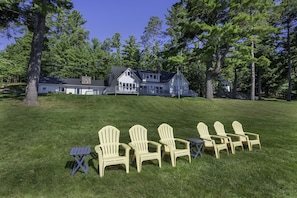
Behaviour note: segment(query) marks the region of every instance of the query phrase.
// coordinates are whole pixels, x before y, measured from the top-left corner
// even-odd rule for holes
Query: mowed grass
[[[249,101],[222,99],[207,100],[202,98],[183,98],[179,100],[175,98],[132,96],[95,96],[61,95],[39,96],[40,105],[31,107],[22,105],[22,97],[17,97],[1,94],[0,99],[0,181],[0,197],[296,197],[297,193],[297,102],[276,101]],[[168,157],[162,159],[162,168],[158,167],[157,161],[144,162],[141,173],[138,173],[134,163],[130,163],[130,173],[126,174],[123,165],[106,167],[104,178],[100,178],[97,172],[98,160],[93,147],[99,143],[97,131],[105,125],[112,125],[121,130],[120,141],[126,143],[130,141],[128,129],[135,124],[140,124],[148,128],[148,138],[155,141],[159,141],[157,127],[164,122],[170,124],[174,129],[175,136],[180,138],[199,137],[196,127],[198,122],[205,122],[209,127],[210,132],[214,135],[213,123],[218,120],[224,124],[227,131],[233,133],[231,125],[232,121],[237,120],[241,122],[245,130],[260,134],[262,150],[255,146],[252,151],[236,149],[236,154],[227,156],[226,152],[221,152],[221,158],[217,160],[212,152],[203,153],[203,158],[199,157],[190,164],[185,156],[177,159],[177,167],[173,168]],[[89,164],[89,173],[78,172],[72,177],[70,176],[73,159],[69,154],[71,148],[78,146],[91,146],[92,152],[85,161]]]

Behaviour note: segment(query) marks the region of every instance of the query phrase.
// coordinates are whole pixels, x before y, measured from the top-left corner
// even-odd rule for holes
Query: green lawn
[[[0,99],[0,181],[0,197],[174,197],[296,197],[297,193],[296,183],[297,179],[297,102],[276,101],[249,101],[222,99],[207,100],[202,98],[184,98],[180,100],[175,98],[132,96],[95,96],[61,95],[39,96],[40,105],[33,107],[22,106],[22,97],[1,94]],[[162,160],[162,168],[158,167],[157,161],[143,163],[142,172],[138,173],[134,164],[130,163],[130,173],[126,174],[123,166],[112,166],[106,168],[104,177],[100,178],[97,172],[98,159],[94,152],[94,146],[99,143],[97,131],[105,125],[113,125],[121,130],[120,141],[126,143],[130,141],[128,132],[129,128],[135,124],[140,124],[148,128],[148,139],[156,141],[160,140],[156,128],[163,122],[170,124],[174,129],[175,136],[181,138],[198,137],[196,126],[199,121],[205,122],[209,127],[210,132],[214,133],[213,124],[216,120],[221,121],[228,132],[232,132],[231,122],[237,120],[241,122],[245,130],[261,134],[262,151],[255,147],[253,151],[243,150],[237,150],[236,154],[227,156],[225,152],[221,152],[221,159],[216,159],[212,153],[203,153],[203,158],[199,157],[190,164],[186,157],[177,159],[177,167],[173,168],[168,157]],[[71,178],[71,168],[69,164],[74,160],[69,154],[72,147],[90,145],[93,153],[86,158],[89,165],[89,174],[78,172]]]

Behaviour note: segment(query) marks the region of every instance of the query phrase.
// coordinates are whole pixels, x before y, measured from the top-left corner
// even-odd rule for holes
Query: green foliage
[[[25,32],[24,37],[16,38],[15,37],[16,43],[8,45],[5,51],[1,52],[0,57],[1,58],[0,63],[0,79],[7,83],[16,82],[21,82],[25,80],[25,78],[27,71],[29,61],[31,46],[32,33],[28,32]]]
[[[160,38],[162,37],[162,26],[163,22],[156,16],[155,16],[150,17],[150,18],[141,38],[143,46],[143,50],[141,58],[141,65],[147,69],[151,69],[152,70],[156,69],[157,66],[161,65],[161,60],[160,60],[158,55],[160,51],[161,42]]]
[[[115,33],[112,37],[112,42],[111,46],[114,50],[115,49],[113,53],[114,59],[113,57],[114,61],[113,65],[123,66],[121,64],[121,44],[122,46],[121,41],[121,37],[120,33]]]
[[[89,57],[87,50],[87,44],[88,32],[82,27],[86,22],[82,17],[82,16],[79,12],[75,10],[71,11],[63,9],[57,14],[48,17],[48,22],[49,30],[47,35],[48,49],[44,52],[42,69],[42,75],[45,76],[70,77],[79,77],[83,75],[88,74],[89,67],[88,63]]]
[[[297,103],[281,101],[249,101],[216,99],[211,101],[200,98],[185,98],[178,100],[174,98],[131,96],[106,96],[56,95],[39,97],[40,102],[39,106],[31,108],[22,105],[21,101],[7,94],[0,94],[0,121],[1,127],[0,152],[1,156],[0,167],[0,178],[2,182],[0,189],[1,197],[144,197],[264,197],[293,197],[297,194],[296,187],[297,173],[296,135]],[[169,158],[162,159],[162,168],[159,168],[156,161],[143,163],[142,172],[138,173],[134,163],[130,163],[130,173],[126,174],[123,165],[107,167],[104,178],[100,178],[97,172],[98,159],[94,151],[94,146],[99,144],[97,131],[102,127],[111,124],[121,130],[120,141],[126,143],[130,141],[128,129],[135,124],[141,124],[148,129],[148,139],[155,141],[160,140],[156,128],[163,122],[170,124],[174,129],[174,135],[179,138],[198,137],[196,126],[199,121],[205,122],[209,127],[210,133],[214,134],[213,124],[216,120],[221,121],[228,132],[233,133],[231,124],[234,119],[241,122],[245,130],[261,134],[262,151],[255,147],[253,151],[243,150],[236,150],[236,154],[227,156],[223,151],[219,160],[215,158],[213,152],[203,152],[203,158],[198,157],[190,163],[184,158],[177,158],[177,166],[173,169]],[[87,175],[79,171],[71,178],[71,164],[74,160],[69,154],[72,147],[90,145],[93,153],[85,159],[89,166],[89,170]]]
[[[29,30],[33,30],[33,24],[32,17],[36,11],[47,15],[47,28],[42,58],[41,75],[46,76],[68,77],[75,78],[86,74],[96,79],[104,79],[114,65],[136,68],[154,69],[159,68],[166,71],[176,71],[178,67],[190,82],[190,87],[204,96],[212,96],[211,90],[217,85],[215,81],[218,74],[234,84],[234,90],[240,90],[251,93],[251,87],[256,84],[261,85],[258,89],[265,93],[266,97],[279,95],[281,86],[288,88],[288,92],[295,93],[297,79],[294,72],[297,61],[297,55],[296,16],[297,4],[295,0],[282,0],[277,2],[270,0],[261,1],[255,0],[211,0],[205,1],[186,0],[174,3],[165,16],[168,28],[162,33],[162,22],[156,15],[150,18],[141,38],[144,45],[140,46],[133,35],[122,44],[120,32],[116,33],[102,42],[95,38],[89,39],[87,30],[83,27],[86,21],[77,10],[70,10],[71,4],[70,0],[50,1],[46,7],[42,6],[42,0],[28,1],[14,1],[6,0],[0,2],[0,32],[9,36],[20,25],[26,25]],[[29,58],[32,34],[27,32],[23,34],[24,40],[19,38],[15,45],[11,45],[1,54],[0,71],[0,77],[6,81],[25,81]],[[287,78],[291,76],[293,90],[283,84],[290,80]],[[256,81],[249,80],[252,70]],[[255,69],[251,70],[251,65],[255,65]],[[205,84],[210,81],[214,84],[207,83],[207,90]],[[236,80],[235,70],[238,76]]]
[[[123,46],[123,65],[129,67],[134,68],[138,68],[140,63],[140,54],[139,45],[136,41],[136,38],[133,36],[129,36],[129,40],[125,40],[125,44]]]
[[[20,5],[22,1],[20,0],[13,0],[15,1],[9,0],[1,0],[0,5],[0,31],[4,31],[5,32],[7,37],[12,37],[11,33],[9,30],[9,28],[12,24],[13,23],[19,24],[21,22],[22,18],[20,17],[20,13],[22,13],[22,9],[20,6]]]

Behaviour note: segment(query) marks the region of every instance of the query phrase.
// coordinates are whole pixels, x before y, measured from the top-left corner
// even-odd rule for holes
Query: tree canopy
[[[153,16],[149,19],[139,42],[134,35],[130,35],[128,39],[123,41],[120,32],[116,32],[105,40],[101,41],[96,38],[89,38],[89,32],[84,27],[86,21],[78,11],[72,8],[71,0],[35,0],[31,1],[21,0],[16,1],[5,0],[0,2],[0,31],[2,35],[11,37],[14,31],[22,31],[22,35],[15,38],[16,42],[8,46],[0,54],[0,75],[1,81],[6,83],[27,81],[25,104],[37,104],[37,87],[40,75],[73,78],[78,78],[83,75],[88,75],[95,79],[104,79],[109,73],[111,66],[124,66],[134,68],[154,69],[159,68],[166,71],[175,71],[180,70],[190,82],[190,87],[200,95],[210,99],[223,94],[228,97],[237,98],[237,92],[248,94],[250,99],[266,97],[282,97],[288,100],[297,95],[296,88],[296,72],[297,14],[297,3],[293,0],[267,0],[263,1],[253,0],[210,0],[206,1],[182,0],[174,4],[165,15],[166,21],[161,21],[157,16]],[[232,92],[223,89],[224,82],[232,82]],[[163,30],[163,23],[167,28]]]

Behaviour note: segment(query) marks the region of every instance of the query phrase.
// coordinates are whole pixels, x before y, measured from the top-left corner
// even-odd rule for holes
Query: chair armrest
[[[214,141],[211,139],[200,137],[201,140],[206,141]]]
[[[160,143],[165,145],[169,146],[167,142],[166,144],[166,141],[162,140],[159,140]]]
[[[160,143],[168,147],[170,151],[171,150],[174,149],[171,145],[172,144],[168,144],[166,141],[162,140],[159,140]]]
[[[230,141],[231,138],[226,136],[215,135],[211,135],[210,134],[211,138],[216,138],[221,140],[221,143],[227,143],[229,143],[225,141],[227,140],[226,139],[227,137],[228,141]],[[213,140],[214,142],[216,141],[214,140]]]
[[[175,138],[175,142],[176,141],[186,144],[190,144],[190,142],[186,140],[178,138]]]
[[[237,135],[240,137],[243,137],[248,138],[248,136],[246,135],[238,134],[234,134]]]
[[[97,153],[102,152],[100,146],[101,145],[97,145],[93,148],[95,148],[95,152]]]
[[[245,132],[246,135],[252,136],[256,138],[257,139],[259,139],[259,134],[249,132]]]
[[[95,151],[98,155],[101,160],[103,157],[103,155],[102,150],[100,145],[96,145],[95,147]]]
[[[125,150],[125,156],[128,156],[130,151],[131,147],[124,143],[119,143],[119,146],[122,146]]]
[[[228,137],[229,136],[236,137],[240,137],[241,135],[229,133],[226,133]]]
[[[211,145],[216,145],[216,142],[214,140],[206,138],[201,137],[199,138],[205,142],[210,142],[213,144]],[[204,144],[205,146],[205,143]]]
[[[147,142],[157,147],[161,147],[161,144],[157,142],[153,141],[149,141]]]
[[[239,139],[237,140],[240,140],[240,135],[236,134],[228,133],[225,134],[231,138],[232,137]]]
[[[185,144],[186,148],[189,149],[190,147],[190,142],[186,140],[178,138],[173,139],[177,142],[179,142]]]
[[[228,137],[226,136],[214,135],[210,135],[211,138],[214,138],[223,139]]]
[[[153,145],[157,148],[157,152],[160,153],[161,151],[161,146],[163,146],[159,143],[154,141],[148,141],[148,143]]]
[[[232,142],[232,138],[226,134],[226,136],[223,136],[223,135],[215,135],[215,136],[218,136],[217,138],[221,137],[221,140],[224,139],[225,142],[225,139],[228,139],[229,142]],[[226,142],[225,143],[226,143]]]
[[[131,149],[130,146],[126,145],[128,144],[123,143],[119,143],[119,145],[123,147],[125,149],[129,149],[130,150]]]
[[[130,147],[131,148],[135,150],[137,147],[131,142],[128,143],[128,144]]]

